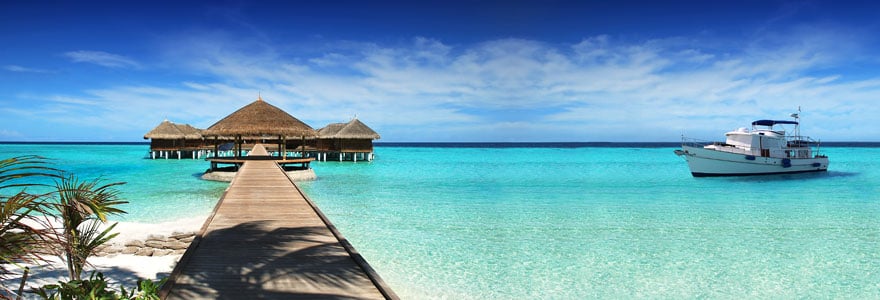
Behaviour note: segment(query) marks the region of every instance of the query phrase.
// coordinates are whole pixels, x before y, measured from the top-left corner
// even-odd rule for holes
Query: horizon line
[[[680,145],[682,141],[591,141],[587,142],[581,141],[567,142],[545,141],[518,141],[514,142],[508,141],[464,141],[460,142],[452,141],[423,141],[411,142],[374,142],[373,144],[378,147],[397,146],[417,146],[446,145],[477,146],[506,145],[510,146],[517,145],[532,145],[539,146],[543,145],[547,146],[558,145],[579,145],[590,146],[613,145],[623,146],[630,145],[646,145],[669,146]],[[15,145],[25,145],[29,144],[36,145],[150,145],[150,141],[39,141],[4,141],[0,140],[0,144]],[[826,145],[841,146],[855,146],[880,147],[880,141],[825,141],[820,144]]]

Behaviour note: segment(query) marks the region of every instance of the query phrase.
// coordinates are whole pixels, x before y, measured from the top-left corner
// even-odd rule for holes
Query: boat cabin
[[[716,143],[705,148],[734,153],[746,154],[763,157],[788,158],[809,158],[813,155],[810,145],[814,143],[807,138],[799,136],[797,128],[799,122],[793,121],[767,120],[757,120],[752,123],[752,129],[740,128],[725,134],[727,140],[723,143]],[[786,135],[786,131],[775,127],[775,126],[785,124],[795,125],[795,135]]]

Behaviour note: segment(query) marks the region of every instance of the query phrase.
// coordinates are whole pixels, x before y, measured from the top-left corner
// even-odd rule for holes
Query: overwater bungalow
[[[235,169],[248,159],[274,159],[284,167],[299,169],[309,169],[309,163],[314,158],[307,158],[306,147],[306,139],[317,137],[317,133],[313,128],[282,110],[266,102],[260,97],[255,101],[237,110],[201,132],[206,144],[213,146],[215,155],[208,159],[211,163],[211,170],[220,170],[219,164],[232,164]],[[262,143],[266,145],[277,145],[273,148],[267,149],[270,155],[266,157],[246,157],[246,152],[256,143]],[[219,157],[221,144],[228,144],[230,140],[233,144],[231,157]]]
[[[361,160],[372,161],[373,157],[373,140],[379,139],[381,136],[368,126],[356,118],[347,123],[332,123],[319,130],[314,152],[316,152],[318,159],[325,161],[328,159],[328,153],[331,160],[337,160],[341,161],[346,160],[356,161]]]
[[[178,124],[165,120],[152,130],[144,135],[144,139],[151,139],[149,158],[207,158],[218,163],[221,159],[238,160],[247,155],[256,143],[261,143],[271,155],[282,160],[289,158],[316,158],[323,161],[372,161],[374,157],[373,141],[380,138],[379,134],[356,118],[346,123],[332,123],[317,131],[305,123],[258,97],[258,99],[227,116],[203,131],[187,124]],[[212,164],[212,169],[217,168],[217,164]]]
[[[191,158],[196,159],[206,155],[206,151],[200,129],[187,124],[176,124],[166,119],[153,129],[143,136],[144,139],[150,139],[150,156],[154,159],[158,157],[163,158]]]

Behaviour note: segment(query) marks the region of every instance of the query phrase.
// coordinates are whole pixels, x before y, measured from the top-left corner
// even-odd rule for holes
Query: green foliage
[[[45,159],[35,156],[23,156],[0,160],[0,279],[13,272],[11,267],[27,269],[19,264],[41,260],[39,254],[51,249],[50,245],[60,245],[62,258],[67,261],[70,281],[47,285],[37,289],[35,293],[43,299],[64,300],[71,299],[159,299],[159,290],[164,281],[139,280],[136,288],[127,291],[123,286],[118,291],[111,288],[102,273],[92,273],[88,279],[81,280],[80,276],[89,257],[102,245],[114,238],[118,233],[112,233],[116,223],[102,230],[100,224],[107,222],[107,216],[126,213],[117,206],[128,202],[120,199],[115,187],[125,183],[102,184],[100,180],[86,181],[79,180],[75,175],[61,173],[57,170],[46,166]],[[25,181],[32,177],[45,177],[56,178],[54,192],[35,196],[23,190],[30,186],[44,185]],[[10,295],[21,295],[21,290],[15,292],[4,286],[0,290],[0,298]],[[61,228],[52,228],[47,216],[59,217]],[[10,188],[22,189],[11,193],[6,192]],[[27,279],[23,276],[22,287]]]
[[[6,279],[16,269],[23,269],[22,263],[33,262],[43,260],[36,250],[45,249],[47,245],[54,243],[57,239],[48,225],[48,221],[44,216],[46,208],[41,200],[42,195],[34,195],[26,192],[24,188],[39,185],[21,180],[39,177],[53,177],[56,170],[46,166],[45,159],[37,156],[21,156],[0,160],[0,279]],[[6,286],[0,286],[0,298],[6,293],[11,295],[15,293]],[[22,283],[27,279],[23,276]],[[10,194],[9,189],[14,189]]]
[[[124,287],[120,287],[118,291],[109,288],[108,282],[102,273],[97,273],[93,272],[87,280],[72,280],[68,282],[60,282],[57,284],[50,284],[38,289],[35,293],[41,298],[47,300],[80,300],[84,299],[117,300],[121,299],[130,300],[159,300],[159,289],[166,279],[155,282],[151,280],[140,280],[137,282],[138,286],[134,289],[127,291]]]
[[[133,291],[129,294],[128,299],[146,300],[160,300],[159,293],[162,286],[167,280],[167,278],[164,278],[158,281],[146,280],[139,280],[137,283],[137,290]],[[122,294],[125,294],[125,289],[121,286]]]
[[[68,270],[71,280],[79,280],[89,255],[91,256],[97,248],[117,235],[110,233],[115,224],[102,231],[99,227],[101,222],[106,222],[106,216],[113,214],[124,214],[124,211],[115,207],[128,202],[119,199],[118,192],[114,187],[125,183],[120,182],[107,184],[101,184],[101,180],[81,181],[75,175],[69,174],[56,181],[56,200],[51,207],[58,212],[62,227],[59,236],[60,243],[64,252],[64,258],[68,265]]]
[[[0,160],[0,192],[9,188],[22,188],[39,185],[31,182],[16,182],[17,179],[23,179],[35,177],[57,177],[56,173],[58,170],[47,166],[47,162],[45,158],[38,156],[31,155],[29,156],[22,156],[4,159]]]

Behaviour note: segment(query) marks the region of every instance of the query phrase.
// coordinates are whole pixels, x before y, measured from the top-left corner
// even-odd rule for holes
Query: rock
[[[160,235],[149,235],[146,241],[164,241],[165,239],[165,237]]]
[[[152,256],[154,249],[150,248],[139,248],[135,254],[135,255],[142,256]]]
[[[181,255],[185,253],[187,251],[185,250],[173,250],[173,254],[176,255]]]
[[[164,246],[164,249],[168,249],[177,250],[185,249],[190,245],[187,243],[185,243],[177,241],[173,241],[171,242],[166,242]]]
[[[180,242],[187,243],[187,244],[192,243],[195,237],[196,236],[194,235],[188,237],[179,239]]]
[[[183,239],[190,238],[194,237],[195,233],[175,233],[170,236],[169,235],[169,239],[179,240]]]
[[[174,251],[175,250],[164,249],[161,249],[153,251],[152,256],[163,256],[172,254]]]
[[[139,251],[139,247],[130,246],[125,248],[124,248],[121,253],[124,254],[134,254]]]
[[[123,248],[116,246],[111,246],[106,248],[102,251],[106,254],[116,254],[120,253],[123,249]]]
[[[159,249],[164,248],[165,242],[163,241],[149,240],[144,243],[145,248],[146,247],[155,248]]]
[[[126,242],[125,241],[124,246],[129,247],[143,247],[144,245],[143,241],[137,240],[130,240]]]

